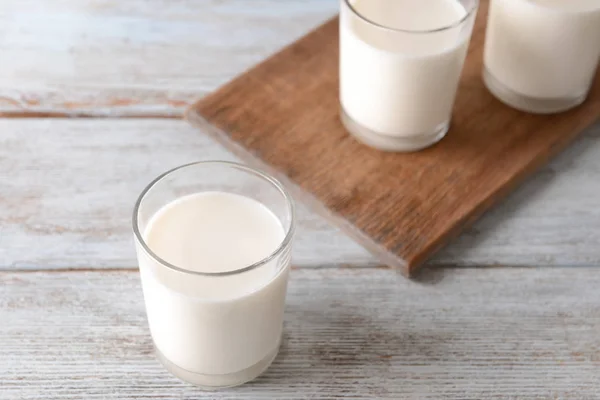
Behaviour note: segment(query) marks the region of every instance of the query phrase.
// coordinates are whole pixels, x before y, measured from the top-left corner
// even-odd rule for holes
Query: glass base
[[[506,86],[493,76],[488,69],[484,67],[483,72],[483,80],[485,85],[492,94],[500,101],[509,106],[522,111],[539,114],[548,114],[566,111],[576,107],[583,103],[587,96],[587,92],[575,97],[561,98],[539,98],[526,96],[514,91]]]
[[[440,141],[446,134],[449,128],[449,122],[440,125],[434,132],[401,137],[386,135],[376,132],[360,124],[350,117],[342,106],[340,114],[342,122],[347,131],[361,143],[379,150],[393,152],[414,152],[431,146]]]
[[[267,354],[267,356],[253,366],[234,373],[221,375],[201,374],[187,370],[176,365],[166,358],[155,345],[155,350],[157,358],[168,371],[177,378],[206,390],[215,390],[238,386],[253,380],[266,371],[278,354],[280,344],[278,343],[274,350]]]

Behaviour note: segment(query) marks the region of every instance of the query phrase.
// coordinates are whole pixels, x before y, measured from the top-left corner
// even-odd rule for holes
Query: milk
[[[348,0],[354,11],[342,0],[340,30],[340,97],[343,111],[362,133],[369,131],[376,144],[363,135],[367,143],[386,150],[413,150],[439,140],[447,131],[458,84],[467,49],[475,13],[473,9],[468,10],[457,0]]]
[[[254,377],[267,367],[275,356],[280,343],[289,261],[289,251],[250,271],[224,276],[205,276],[179,272],[162,265],[138,246],[138,256],[150,331],[160,358],[175,375],[201,385],[210,387],[236,385]],[[281,245],[285,235],[281,222],[267,207],[255,200],[240,195],[221,192],[205,192],[184,196],[164,206],[150,219],[143,233],[146,245],[161,259],[184,270],[208,273],[224,273],[250,266],[270,256]]]
[[[582,102],[587,95],[600,58],[600,0],[491,0],[484,56],[486,82],[491,91],[502,100],[515,107],[528,111],[539,112],[553,112],[570,108]]]

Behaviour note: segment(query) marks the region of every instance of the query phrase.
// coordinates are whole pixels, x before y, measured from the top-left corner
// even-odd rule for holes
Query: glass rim
[[[295,229],[295,206],[292,197],[281,183],[275,178],[266,173],[259,170],[237,162],[221,161],[198,161],[196,162],[188,163],[171,169],[161,174],[149,183],[141,192],[134,206],[132,222],[134,235],[136,239],[145,253],[161,265],[178,272],[191,275],[217,277],[231,276],[252,270],[264,265],[272,260],[283,252],[288,247],[292,240]],[[230,271],[220,272],[212,272],[194,271],[183,268],[170,263],[160,257],[149,248],[139,228],[139,221],[138,216],[141,204],[148,192],[164,179],[177,171],[194,166],[219,166],[237,169],[251,174],[269,183],[278,190],[284,199],[288,211],[290,215],[290,224],[287,230],[284,238],[278,246],[272,253],[258,261],[250,265]]]
[[[414,34],[424,34],[441,32],[458,27],[471,17],[478,8],[479,0],[472,0],[473,4],[464,16],[448,25],[436,28],[423,30],[417,29],[406,29],[390,27],[376,22],[366,17],[362,14],[351,4],[351,0],[344,0],[344,4],[348,7],[355,16],[368,24],[378,28],[393,32],[398,32]]]

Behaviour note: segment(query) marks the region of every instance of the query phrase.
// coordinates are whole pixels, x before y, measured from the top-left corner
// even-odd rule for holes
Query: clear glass
[[[193,163],[176,168],[160,176],[146,187],[136,203],[133,215],[133,228],[148,321],[158,358],[172,374],[183,380],[208,389],[235,386],[254,379],[269,367],[278,352],[282,331],[284,305],[289,272],[291,247],[294,233],[294,206],[291,198],[277,180],[261,172],[240,164],[214,161]],[[268,208],[279,220],[285,232],[284,240],[271,255],[260,261],[237,270],[214,273],[188,270],[169,263],[155,254],[146,242],[144,234],[150,220],[162,207],[186,195],[214,191],[237,194],[256,200]],[[259,283],[251,289],[224,296],[216,288],[235,288],[241,283],[255,280],[260,277]],[[232,252],[241,250],[231,247]]]
[[[523,111],[535,113],[553,113],[565,111],[580,105],[588,96],[600,59],[600,0],[492,0],[490,4],[484,53],[484,64],[483,79],[490,92],[501,101],[510,106]]]
[[[340,88],[341,118],[347,130],[360,141],[374,148],[387,151],[416,151],[432,145],[442,139],[449,129],[455,97],[469,43],[478,6],[478,0],[429,0],[425,2],[389,0],[341,0],[340,29]],[[400,22],[395,19],[404,14],[410,17]]]

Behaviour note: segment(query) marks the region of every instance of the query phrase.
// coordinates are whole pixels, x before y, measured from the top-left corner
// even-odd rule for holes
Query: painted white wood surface
[[[338,0],[124,0],[1,0],[0,5],[0,113],[28,113],[37,112],[72,115],[180,115],[185,106],[292,41],[337,12]]]
[[[131,211],[138,194],[155,176],[177,165],[201,159],[233,159],[228,153],[206,136],[179,120],[151,119],[6,119],[0,120],[0,268],[120,268],[136,266],[131,230]],[[512,265],[516,266],[549,265],[600,265],[600,128],[587,134],[440,253],[431,263],[439,265]],[[299,226],[294,254],[295,265],[314,266],[341,264],[362,266],[378,264],[366,251],[303,206],[298,211]]]
[[[0,271],[0,301],[0,400],[31,399],[277,399],[296,398],[493,399],[596,399],[600,390],[600,277],[594,268],[547,268],[600,265],[600,124],[432,260],[432,264],[467,266],[546,266],[542,268],[439,269],[426,271],[419,282],[408,281],[387,269],[361,268],[378,264],[369,254],[319,217],[300,206],[298,234],[294,254],[297,266],[292,275],[283,348],[273,367],[257,382],[226,392],[204,393],[169,376],[154,359],[145,319],[130,230],[130,215],[136,196],[153,177],[174,166],[200,159],[233,159],[227,152],[182,121],[158,119],[104,120],[0,119]],[[194,101],[336,13],[338,0],[4,0],[0,2],[0,115],[131,116],[174,117]]]
[[[597,399],[600,392],[600,275],[592,268],[499,269],[452,269],[428,271],[421,282],[411,282],[388,269],[293,269],[286,312],[284,344],[278,359],[262,379],[239,388],[215,393],[204,393],[173,378],[153,358],[153,349],[147,329],[138,274],[130,271],[108,272],[0,273],[0,339],[0,400],[31,399],[235,399],[350,398],[435,399]]]
[[[167,170],[182,164],[199,160],[222,159],[234,159],[229,153],[183,121],[166,119],[6,119],[0,121],[0,268],[24,268],[33,269],[59,267],[84,268],[107,267],[136,267],[131,220],[133,206],[144,187],[157,176]],[[316,265],[351,262],[364,264],[374,261],[368,253],[304,207],[298,207],[298,233],[294,256],[300,265]]]
[[[0,400],[31,399],[275,399],[298,398],[493,399],[597,399],[600,392],[600,276],[595,268],[562,268],[600,265],[600,124],[588,132],[578,142],[445,249],[430,263],[443,266],[541,266],[546,268],[435,269],[424,272],[420,282],[407,281],[390,270],[366,267],[378,264],[369,254],[319,217],[300,206],[294,264],[307,268],[293,269],[287,312],[285,342],[275,365],[257,382],[226,392],[204,393],[169,376],[154,359],[145,319],[130,230],[130,216],[136,196],[152,178],[171,167],[199,159],[233,159],[226,151],[182,121],[159,119],[0,119],[0,271],[0,299]],[[338,0],[1,0],[0,5],[0,116],[179,116],[188,103],[209,92],[337,12]]]

